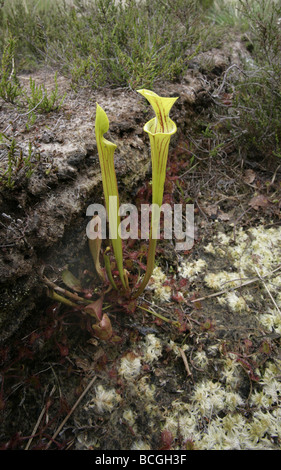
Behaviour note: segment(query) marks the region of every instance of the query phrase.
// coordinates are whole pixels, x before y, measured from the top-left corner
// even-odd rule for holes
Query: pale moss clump
[[[236,388],[240,380],[240,371],[241,369],[239,364],[236,360],[235,356],[230,355],[226,358],[224,366],[221,371],[221,378],[227,387],[231,387],[232,389]]]
[[[207,265],[206,261],[202,259],[200,259],[190,262],[186,261],[182,261],[181,265],[179,267],[178,274],[179,272],[180,277],[188,279],[189,281],[193,281],[206,267]]]
[[[126,380],[129,381],[136,381],[141,372],[142,368],[142,363],[146,363],[151,364],[158,359],[161,355],[163,346],[161,340],[153,334],[148,334],[143,342],[142,347],[140,352],[131,351],[126,354],[121,358],[120,363],[118,370],[118,374]]]
[[[211,421],[207,427],[206,432],[202,435],[200,440],[195,440],[195,445],[197,449],[204,450],[239,450],[244,447],[241,447],[241,433],[246,422],[242,419],[240,423],[237,419],[237,415],[228,415],[227,421],[224,421],[223,418],[217,417]]]
[[[196,367],[197,367],[201,369],[205,369],[207,366],[209,362],[209,360],[205,351],[198,351],[194,354],[193,359],[193,361]]]
[[[197,450],[242,450],[275,449],[274,439],[281,437],[280,419],[281,415],[280,405],[281,389],[281,384],[278,379],[280,372],[280,363],[269,363],[266,367],[259,383],[262,390],[254,391],[247,402],[247,407],[253,408],[253,413],[246,418],[244,414],[245,403],[243,398],[237,391],[243,372],[234,354],[230,354],[223,358],[220,382],[206,379],[195,385],[188,402],[174,400],[166,414],[166,419],[163,427],[175,436],[180,435],[182,439],[191,441]]]
[[[152,430],[155,428],[157,431],[159,427],[159,417],[161,414],[156,398],[156,386],[150,383],[150,378],[147,376],[145,376],[140,379],[136,385],[136,392],[138,397],[143,397],[142,407],[144,412],[147,414],[148,424]]]
[[[280,266],[281,260],[281,227],[274,227],[267,229],[261,224],[260,226],[251,228],[246,231],[241,228],[235,232],[235,236],[222,233],[218,233],[214,238],[214,242],[209,244],[205,247],[205,251],[211,255],[224,259],[228,263],[230,267],[229,271],[223,270],[217,272],[207,269],[204,278],[205,286],[222,294],[216,300],[223,306],[228,306],[230,310],[236,313],[255,312],[255,297],[250,295],[243,284],[248,280],[255,279],[259,282],[261,289],[258,297],[269,305],[266,309],[265,313],[259,315],[259,319],[261,323],[266,329],[280,334],[281,330],[281,296],[280,292],[281,288],[281,272],[277,270],[274,276],[274,271]],[[242,285],[243,292],[237,289]],[[274,309],[272,298],[276,301]],[[260,281],[257,280],[261,277]]]
[[[256,267],[262,276],[270,274],[274,268],[280,264],[281,256],[281,248],[280,244],[281,234],[281,227],[265,229],[263,225],[256,227],[252,227],[246,232],[241,228],[231,237],[222,233],[218,233],[214,239],[214,243],[206,246],[205,251],[216,256],[227,257],[232,264],[236,269],[238,274],[243,278],[257,275]],[[279,275],[279,280],[273,282],[281,283]]]
[[[133,380],[137,378],[141,371],[141,357],[133,352],[130,352],[121,358],[120,365],[118,370],[118,374],[123,377],[128,381]]]
[[[248,410],[252,407],[253,413],[246,418],[244,414],[245,404],[244,400],[237,391],[237,385],[243,375],[241,368],[235,359],[235,355],[229,354],[224,360],[222,369],[221,382],[215,382],[211,380],[205,380],[195,385],[188,404],[177,400],[171,404],[170,412],[165,421],[164,427],[176,436],[179,432],[183,439],[192,441],[197,450],[251,450],[276,449],[274,441],[281,438],[281,428],[280,424],[281,414],[281,382],[279,381],[281,361],[269,363],[262,374],[259,384],[260,389],[252,392],[247,403]]]
[[[155,396],[155,392],[156,390],[155,385],[149,383],[148,384],[149,380],[147,376],[143,376],[138,382],[137,381],[136,388],[140,394],[140,396],[144,396],[146,401],[148,402],[152,402],[154,400]]]
[[[124,409],[123,415],[122,415],[125,422],[131,427],[133,431],[136,431],[135,425],[137,416],[135,412],[132,411],[132,409],[126,409],[125,411]]]
[[[187,396],[183,396],[171,402],[163,409],[163,405],[157,401],[157,389],[151,382],[151,374],[144,375],[130,383],[135,397],[140,397],[142,409],[147,414],[147,424],[152,434],[159,433],[159,416],[162,421],[161,431],[166,430],[172,434],[177,442],[177,436],[181,437],[181,444],[190,441],[196,450],[259,450],[276,448],[276,440],[281,439],[281,429],[280,425],[281,415],[281,383],[279,379],[281,365],[281,361],[267,362],[263,371],[255,371],[261,376],[257,389],[252,391],[246,402],[238,392],[240,380],[245,379],[243,369],[236,360],[236,355],[229,353],[227,356],[223,355],[221,362],[221,374],[219,380],[205,379],[195,384]],[[138,427],[137,422],[137,413],[128,405],[122,413],[122,418],[131,428],[135,434],[135,440],[130,450],[151,450],[149,442]],[[106,390],[100,385],[96,390],[96,396],[92,403],[99,412],[110,411],[119,404],[121,399],[114,389]],[[152,335],[146,343],[149,347],[153,344],[157,344],[157,339]],[[154,361],[160,356],[156,355]],[[248,411],[246,416],[245,409]]]
[[[143,347],[143,358],[144,362],[151,363],[158,359],[161,356],[162,352],[162,344],[159,338],[158,338],[153,334],[148,334],[146,337]]]
[[[244,409],[245,403],[241,396],[229,387],[224,388],[220,383],[206,380],[196,385],[191,397],[191,403],[184,403],[177,400],[171,404],[170,414],[166,418],[164,428],[170,431],[175,437],[179,432],[183,440],[191,440],[197,450],[241,450],[274,449],[273,438],[281,438],[280,418],[281,414],[280,407],[275,408],[273,412],[259,408],[258,405],[265,405],[266,401],[260,402],[254,394],[251,403],[255,408],[252,417],[246,418],[243,413],[239,413],[239,408]]]
[[[225,401],[226,409],[231,411],[235,411],[238,407],[243,405],[244,402],[242,398],[238,393],[230,391],[227,391],[225,395]]]
[[[95,397],[91,400],[87,406],[89,408],[96,408],[96,409],[99,413],[110,412],[120,403],[121,399],[120,395],[116,392],[114,388],[107,390],[101,385],[98,385],[95,389]]]
[[[217,238],[220,244],[223,245],[229,245],[229,244],[231,241],[231,237],[222,232],[220,232],[217,234]]]
[[[270,332],[274,332],[278,334],[281,334],[281,319],[280,310],[272,308],[272,309],[268,308],[268,313],[263,313],[265,314],[260,315],[259,320],[262,325]]]
[[[201,416],[210,418],[214,414],[218,412],[223,410],[225,406],[225,396],[226,392],[219,382],[214,382],[210,380],[205,380],[196,385],[193,392],[191,396],[194,411]]]
[[[265,229],[263,225],[260,226],[250,228],[246,234],[240,231],[235,241],[235,245],[228,247],[228,254],[233,259],[235,268],[245,277],[256,276],[258,272],[262,277],[272,273],[273,270],[280,264],[281,258],[281,247],[280,243],[281,235],[281,227]]]
[[[195,435],[197,435],[198,431],[198,419],[197,415],[193,411],[191,403],[185,403],[179,400],[175,400],[170,404],[170,409],[166,411],[166,418],[162,429],[169,431],[175,436],[180,432],[180,434],[184,440],[193,440]]]
[[[213,245],[212,243],[208,243],[204,248],[204,250],[207,254],[208,253],[215,255],[216,253],[216,249]]]
[[[229,306],[232,311],[237,313],[241,313],[248,310],[248,308],[245,300],[242,296],[238,296],[235,292],[230,292],[226,294],[226,300]]]
[[[144,450],[151,450],[151,449],[150,445],[143,440],[141,439],[139,439],[132,445],[131,450],[141,451]]]
[[[229,288],[237,286],[239,281],[240,284],[241,282],[238,276],[237,278],[237,273],[228,273],[225,271],[216,274],[212,273],[207,274],[204,279],[205,282],[208,287],[219,291],[224,289],[226,290]],[[237,291],[231,291],[224,293],[216,300],[222,305],[227,305],[235,313],[241,313],[249,310],[246,300],[251,302],[252,297],[248,295],[237,295]]]
[[[250,449],[261,449],[272,448],[272,438],[280,438],[280,414],[277,413],[277,420],[274,414],[268,412],[268,411],[259,410],[254,413],[252,420],[247,423],[246,430]]]
[[[217,273],[211,272],[207,273],[204,278],[204,281],[209,288],[216,290],[230,289],[232,287],[236,287],[241,283],[240,276],[236,273],[238,272],[228,272],[224,270],[221,271]]]
[[[172,289],[171,288],[168,284],[165,284],[168,280],[165,274],[161,269],[161,268],[156,266],[154,269],[148,285],[149,289],[154,291],[154,294],[157,299],[164,302],[167,302],[171,300]]]
[[[176,436],[178,432],[184,441],[188,440],[193,442],[196,449],[208,450],[211,449],[223,449],[240,448],[239,435],[241,430],[245,425],[245,420],[240,414],[236,412],[244,403],[239,394],[231,390],[227,390],[218,382],[214,382],[210,380],[205,380],[195,386],[194,390],[190,397],[190,402],[186,403],[176,400],[172,402],[170,412],[166,417],[164,428]],[[217,416],[221,412],[225,412],[225,419]],[[205,429],[202,433],[202,427]]]
[[[263,391],[259,391],[255,390],[252,394],[250,398],[250,404],[255,407],[266,409],[272,406],[272,401],[271,397],[267,396]]]
[[[265,370],[260,383],[263,387],[263,393],[267,396],[272,400],[272,404],[276,404],[281,402],[281,389],[280,372],[281,360],[277,364],[269,363]]]

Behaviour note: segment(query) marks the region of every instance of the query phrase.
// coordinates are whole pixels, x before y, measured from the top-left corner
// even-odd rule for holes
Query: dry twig
[[[94,376],[91,380],[74,405],[66,417],[60,425],[57,430],[54,434],[51,439],[47,445],[45,450],[47,450],[60,432],[68,420],[79,404],[80,402],[91,387],[96,379],[98,377]]]
[[[186,356],[182,348],[179,348],[180,353],[182,358],[187,372],[187,376],[192,376]]]
[[[33,439],[34,435],[35,435],[41,421],[47,409],[47,403],[43,408],[36,423],[32,432],[32,434],[25,448],[25,450],[28,450]],[[56,388],[54,385],[50,393],[50,397],[52,396]]]

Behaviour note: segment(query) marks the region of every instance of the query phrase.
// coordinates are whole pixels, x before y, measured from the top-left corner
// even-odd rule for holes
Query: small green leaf
[[[79,306],[73,302],[58,294],[53,290],[52,289],[48,289],[47,294],[50,298],[66,305],[71,306],[76,308]]]
[[[62,279],[65,285],[77,292],[81,292],[82,290],[82,288],[80,280],[75,277],[68,269],[65,269],[62,273]]]

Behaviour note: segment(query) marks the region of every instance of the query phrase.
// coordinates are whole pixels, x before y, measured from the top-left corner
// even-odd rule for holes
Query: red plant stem
[[[134,299],[140,296],[143,292],[146,286],[147,285],[152,274],[154,269],[155,259],[156,247],[157,243],[157,239],[150,238],[148,251],[147,260],[147,266],[145,274],[143,279],[139,287],[132,297]]]

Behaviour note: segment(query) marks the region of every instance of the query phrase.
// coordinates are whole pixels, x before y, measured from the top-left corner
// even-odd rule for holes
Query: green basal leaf
[[[48,289],[47,295],[52,299],[69,306],[73,307],[78,308],[77,304],[76,304],[68,299],[58,294],[52,289]]]
[[[106,272],[108,279],[110,283],[115,290],[118,290],[115,282],[112,275],[110,263],[110,259],[109,257],[105,252],[104,255],[104,260]]]
[[[124,278],[122,241],[120,237],[118,229],[120,224],[119,207],[119,198],[116,175],[114,165],[114,153],[117,146],[104,138],[104,134],[109,130],[109,122],[105,112],[97,103],[96,111],[95,132],[99,158],[101,168],[103,188],[107,212],[109,220],[109,227],[111,227],[114,234],[111,239],[115,258],[121,281],[126,290],[126,283]],[[116,200],[116,204],[115,211],[110,198],[114,199],[115,196]]]

